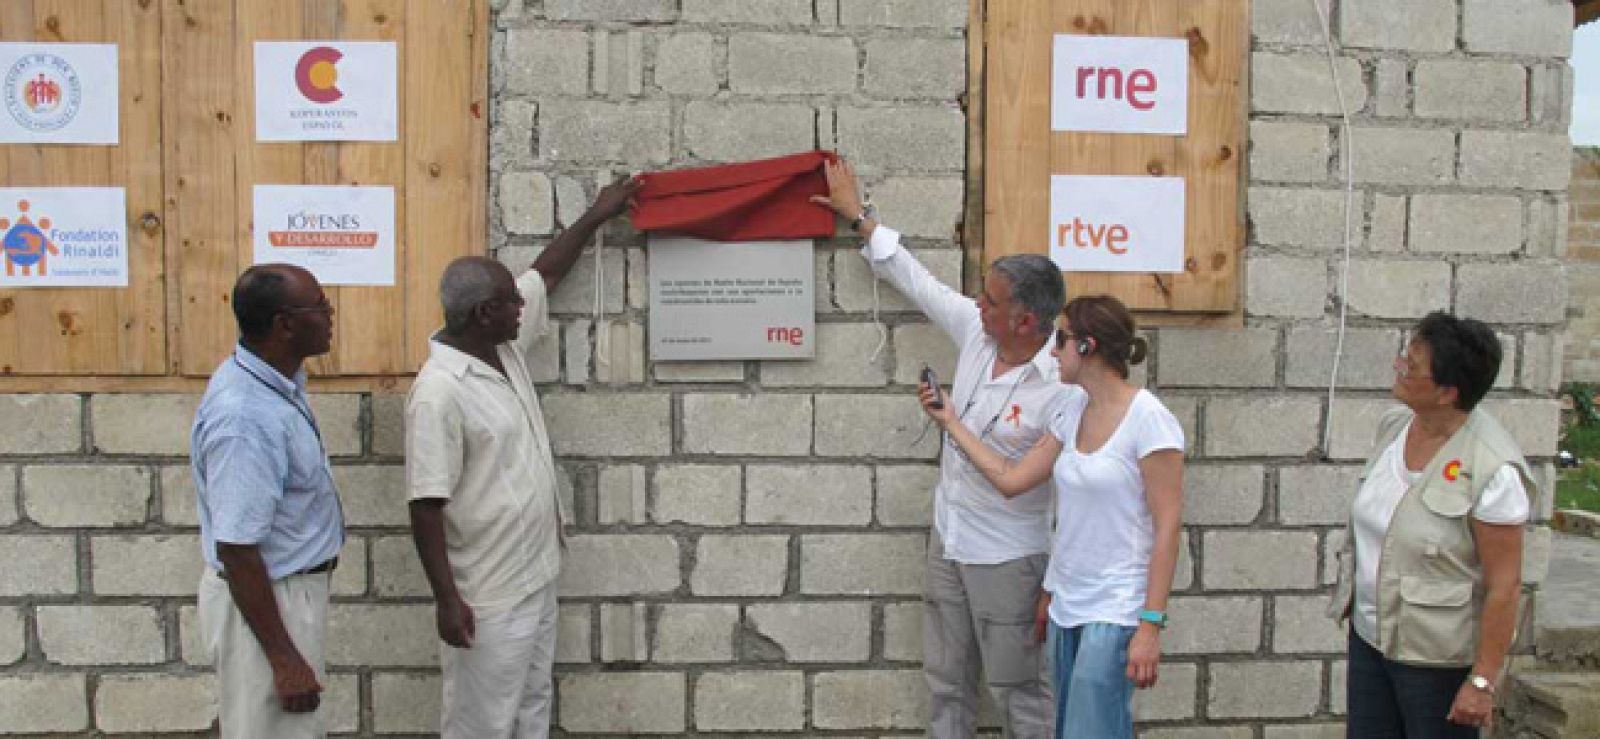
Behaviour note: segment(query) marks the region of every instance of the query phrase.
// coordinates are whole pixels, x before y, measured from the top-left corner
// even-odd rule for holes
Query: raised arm
[[[630,177],[615,181],[601,189],[588,210],[575,222],[562,231],[538,256],[531,267],[543,277],[548,292],[552,292],[569,271],[599,227],[622,212],[640,187],[640,180]]]

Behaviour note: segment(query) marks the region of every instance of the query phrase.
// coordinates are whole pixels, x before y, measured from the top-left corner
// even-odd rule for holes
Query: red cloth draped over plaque
[[[664,231],[717,241],[783,240],[828,237],[835,233],[835,215],[828,208],[809,202],[809,196],[829,194],[822,164],[835,158],[833,151],[814,151],[771,159],[693,169],[645,173],[631,213],[634,227],[642,231]]]

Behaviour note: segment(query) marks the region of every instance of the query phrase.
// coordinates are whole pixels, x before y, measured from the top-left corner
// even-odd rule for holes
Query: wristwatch
[[[1471,674],[1468,679],[1468,683],[1474,688],[1480,691],[1493,695],[1495,691],[1494,685],[1488,678],[1475,674]]]
[[[1138,612],[1138,620],[1152,624],[1163,630],[1166,628],[1168,621],[1168,615],[1164,612],[1147,609]]]
[[[851,221],[850,225],[851,231],[858,231],[866,219],[871,218],[876,219],[876,209],[873,203],[867,201],[862,204],[862,211]]]

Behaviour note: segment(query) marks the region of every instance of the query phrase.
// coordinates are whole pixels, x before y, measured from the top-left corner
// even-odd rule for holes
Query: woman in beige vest
[[[1423,318],[1395,365],[1394,396],[1405,406],[1389,411],[1380,422],[1375,447],[1363,472],[1340,556],[1340,580],[1329,615],[1350,619],[1347,737],[1472,738],[1491,723],[1495,686],[1514,633],[1519,598],[1523,529],[1535,485],[1521,453],[1504,429],[1477,406],[1498,375],[1503,350],[1492,330],[1481,322],[1436,312]]]

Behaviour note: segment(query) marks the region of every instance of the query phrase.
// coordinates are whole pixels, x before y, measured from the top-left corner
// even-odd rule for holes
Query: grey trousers
[[[1003,718],[1006,735],[1020,739],[1047,738],[1053,736],[1054,704],[1044,648],[1033,640],[1035,608],[1047,562],[1045,553],[993,565],[964,565],[945,558],[941,539],[936,531],[930,534],[924,600],[924,672],[931,693],[928,736],[937,739],[965,739],[975,735],[978,710],[979,672]]]

